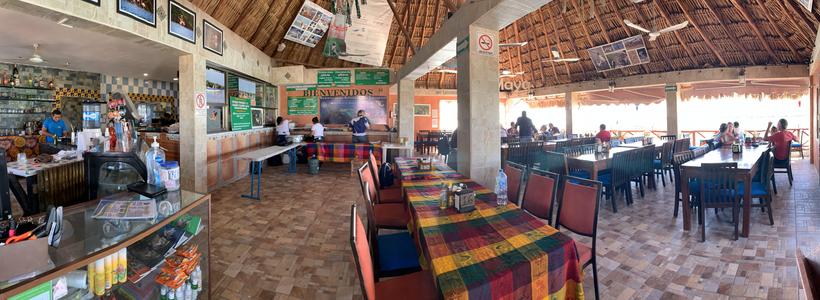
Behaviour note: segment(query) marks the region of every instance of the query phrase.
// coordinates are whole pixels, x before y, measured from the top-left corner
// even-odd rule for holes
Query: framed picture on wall
[[[117,0],[117,9],[118,13],[128,16],[136,20],[156,28],[156,0]]]
[[[208,50],[219,55],[223,55],[223,31],[212,24],[206,20],[203,19],[203,47]]]
[[[172,0],[169,3],[169,13],[168,32],[172,35],[192,43],[196,43],[195,32],[195,28],[196,16],[195,12],[186,8],[180,4]]]
[[[85,2],[93,4],[97,6],[100,6],[100,0],[82,0]]]
[[[415,104],[414,107],[414,116],[431,116],[431,105],[429,104]]]
[[[252,128],[256,129],[257,128],[261,128],[263,127],[265,123],[264,112],[262,108],[251,108],[252,120]]]

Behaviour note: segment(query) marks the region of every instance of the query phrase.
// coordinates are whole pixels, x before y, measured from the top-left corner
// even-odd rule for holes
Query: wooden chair
[[[786,160],[781,160],[773,159],[773,165],[774,169],[773,174],[787,174],[790,186],[793,184],[793,175],[792,168],[790,163],[791,159],[787,158]],[[774,175],[772,177],[772,184],[776,184]],[[774,189],[775,195],[777,192],[776,187],[775,185]]]
[[[701,223],[701,241],[705,242],[705,211],[709,208],[713,208],[717,210],[719,208],[732,208],[732,222],[734,226],[734,239],[738,240],[738,233],[740,206],[742,198],[742,194],[738,191],[738,182],[737,163],[705,163],[701,165],[701,169],[696,178],[698,185],[699,195],[698,200],[700,207],[698,211],[699,222]]]
[[[804,152],[803,135],[804,137],[803,131],[798,129],[798,137],[799,141],[797,142],[792,142],[790,145],[790,153],[796,152],[800,152],[801,159],[804,159]]]
[[[799,247],[796,251],[796,259],[802,286],[803,286],[803,292],[805,299],[812,300],[820,300],[820,270],[816,267],[820,262],[813,262],[804,256]]]
[[[503,167],[504,172],[507,176],[507,193],[508,201],[517,205],[520,205],[520,192],[524,178],[524,173],[527,167],[513,162],[508,162],[506,166]]]
[[[559,175],[554,173],[537,169],[530,169],[523,196],[521,207],[522,209],[539,218],[546,220],[548,225],[552,225],[553,206],[558,188]]]
[[[351,217],[350,238],[350,243],[354,261],[364,297],[366,300],[376,300],[377,298],[388,299],[438,299],[438,290],[434,283],[434,278],[429,271],[422,271],[400,276],[381,282],[377,282],[374,266],[366,231],[360,219],[355,213],[355,204],[351,210],[353,213]]]
[[[563,176],[568,174],[568,168],[566,154],[557,152],[547,151],[543,151],[538,153],[537,153],[533,159],[532,167],[537,169],[554,173],[558,174]]]
[[[654,164],[655,174],[660,176],[662,183],[665,188],[666,184],[665,178],[668,173],[671,182],[673,180],[671,172],[672,170],[672,165],[671,161],[673,152],[673,142],[667,142],[662,145],[659,159],[655,160]]]
[[[616,202],[619,191],[624,193],[627,204],[631,203],[632,198],[630,184],[630,163],[632,156],[637,150],[622,152],[613,154],[611,171],[610,172],[598,175],[598,179],[604,188],[604,196],[611,201],[613,212],[617,212],[617,207]]]
[[[377,190],[378,196],[378,203],[405,203],[402,194],[401,184],[394,182],[393,186],[383,188],[380,183],[378,163],[372,151],[370,151],[368,161],[369,168],[372,177],[374,181],[374,185]]]
[[[673,217],[677,218],[679,210],[679,206],[682,202],[682,190],[681,165],[691,160],[695,157],[695,153],[692,151],[684,151],[674,155],[672,160],[673,164],[673,172],[675,179],[675,203]],[[690,194],[694,194],[697,193],[697,186],[694,181],[690,181],[685,184],[689,185]]]
[[[599,207],[598,199],[600,199],[602,186],[600,182],[569,176],[563,179],[563,194],[558,203],[558,208],[555,225],[555,228],[560,230],[562,226],[576,234],[592,238],[592,245],[588,246],[580,242],[576,243],[578,251],[579,260],[584,268],[591,264],[593,268],[593,279],[596,299],[599,299],[596,252],[597,226]]]
[[[375,187],[374,181],[372,177],[372,173],[368,170],[370,164],[365,162],[358,170],[359,179],[363,195],[366,195],[363,199],[370,200],[366,203],[368,214],[373,214],[367,218],[374,220],[376,230],[379,229],[396,229],[401,230],[406,229],[409,222],[409,214],[406,210],[406,205],[399,203],[373,203],[372,199],[378,199],[378,193]]]
[[[774,225],[773,218],[773,213],[771,204],[773,199],[772,194],[773,194],[772,189],[773,184],[766,178],[771,178],[773,175],[773,164],[774,158],[771,149],[763,153],[761,156],[760,178],[755,179],[751,183],[751,199],[759,199],[759,201],[756,205],[753,201],[751,204],[752,207],[759,207],[763,210],[768,210],[768,215],[771,225]],[[744,186],[740,184],[739,191],[741,194],[745,192]]]
[[[376,228],[373,227],[374,220],[370,219],[371,214],[367,214],[368,220],[366,229],[368,242],[372,244],[371,252],[372,256],[377,258],[374,269],[378,278],[398,276],[414,272],[420,271],[419,255],[416,249],[416,244],[409,232],[405,231],[381,235],[378,235]],[[351,208],[351,218],[358,217],[355,203]],[[365,199],[368,203],[371,199]],[[366,193],[364,197],[369,197]],[[355,221],[351,219],[351,222]]]
[[[521,164],[525,164],[526,154],[526,149],[524,143],[508,143],[508,156],[507,161]]]
[[[660,136],[660,140],[666,142],[671,141],[675,141],[677,137],[676,135],[662,135],[664,136]]]

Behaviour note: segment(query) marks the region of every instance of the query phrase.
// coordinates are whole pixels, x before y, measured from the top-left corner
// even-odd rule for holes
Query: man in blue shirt
[[[353,130],[352,143],[367,143],[368,141],[366,134],[366,130],[370,127],[370,123],[368,119],[364,110],[358,110],[357,117],[352,119],[349,124]]]
[[[55,138],[59,138],[62,137],[70,131],[66,123],[62,118],[61,111],[57,109],[51,112],[51,117],[44,120],[42,129],[41,130],[41,134],[46,136],[46,143],[55,143]]]

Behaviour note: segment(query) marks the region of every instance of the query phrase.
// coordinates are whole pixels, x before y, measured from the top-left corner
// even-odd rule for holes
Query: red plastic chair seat
[[[398,186],[395,186],[380,190],[379,189],[380,197],[382,203],[404,203],[402,196],[402,189]]]
[[[578,242],[577,241],[576,245],[579,257],[579,261],[580,261],[582,265],[586,265],[592,258],[592,251],[591,247],[590,247],[585,244]]]
[[[409,216],[403,204],[391,203],[386,203],[384,204],[378,204],[374,206],[375,222],[377,227],[388,228],[406,228],[409,221]]]
[[[438,299],[438,291],[434,284],[434,279],[430,272],[426,271],[422,271],[414,273],[379,282],[376,285],[376,299]]]

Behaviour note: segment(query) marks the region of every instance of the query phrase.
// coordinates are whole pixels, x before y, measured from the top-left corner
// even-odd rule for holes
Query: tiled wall
[[[236,156],[259,148],[273,145],[273,128],[264,128],[245,131],[213,134],[208,136],[207,147],[207,180],[208,190],[212,191],[220,187],[244,177],[248,175],[249,169],[249,162],[245,160],[237,160]]]
[[[149,95],[166,96],[171,96],[178,99],[178,85],[173,82],[149,80],[138,78],[122,77],[103,75],[100,89],[101,93],[107,96],[107,94],[119,91],[127,93],[133,93]],[[174,106],[178,107],[177,102]]]

